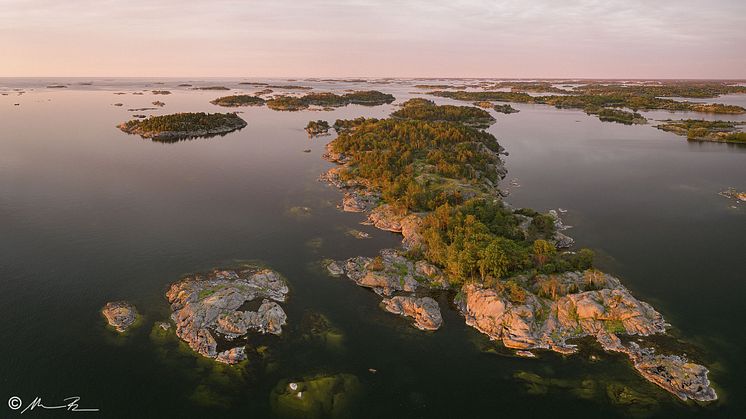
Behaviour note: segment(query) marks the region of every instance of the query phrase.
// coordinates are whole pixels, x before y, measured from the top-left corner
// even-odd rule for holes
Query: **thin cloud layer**
[[[568,1],[384,0],[337,1],[333,0],[277,1],[184,1],[168,0],[94,1],[84,0],[52,1],[0,0],[0,76],[396,76],[471,77],[611,77],[746,78],[746,2],[736,0],[692,1],[607,1],[573,0]]]

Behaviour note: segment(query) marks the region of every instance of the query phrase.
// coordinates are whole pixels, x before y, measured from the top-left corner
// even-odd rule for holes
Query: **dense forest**
[[[428,121],[445,121],[460,122],[466,125],[483,128],[490,127],[496,120],[486,111],[477,107],[467,106],[444,105],[438,106],[432,101],[419,98],[415,98],[403,103],[401,108],[392,114],[391,117]]]
[[[742,143],[746,143],[746,132],[739,131],[739,127],[744,123],[725,121],[712,121],[688,119],[686,120],[666,120],[656,126],[656,128],[679,135],[685,136],[690,140]]]
[[[580,94],[537,96],[532,96],[526,93],[495,91],[433,91],[432,95],[465,101],[490,101],[547,104],[560,108],[574,108],[594,111],[603,108],[628,108],[635,111],[644,110],[690,111],[707,113],[736,114],[746,113],[746,109],[739,106],[719,104],[705,104],[689,102],[684,102],[660,98],[650,95],[641,95],[624,92],[614,92],[606,94]]]
[[[306,109],[310,106],[318,106],[326,108],[331,108],[345,106],[349,104],[355,104],[369,106],[376,106],[390,103],[395,100],[395,96],[372,90],[370,91],[362,91],[352,92],[341,95],[329,92],[317,93],[309,93],[300,97],[281,95],[267,100],[267,106],[275,110],[279,110],[294,111]]]
[[[504,205],[497,194],[497,185],[501,178],[500,146],[491,134],[456,121],[433,121],[420,119],[421,112],[410,113],[397,111],[390,118],[379,120],[361,118],[349,121],[337,121],[339,136],[330,145],[332,152],[341,153],[349,159],[339,176],[344,180],[354,180],[381,194],[383,201],[402,214],[413,212],[425,214],[421,229],[422,247],[410,249],[409,255],[414,258],[423,258],[444,268],[453,284],[473,280],[492,285],[501,285],[500,280],[518,273],[550,273],[589,268],[592,264],[594,253],[586,249],[576,252],[559,252],[551,242],[555,234],[555,218],[526,209],[515,211]],[[425,111],[429,114],[448,114],[450,108]],[[416,106],[441,107],[420,101]]]
[[[228,96],[220,97],[210,102],[210,103],[221,106],[228,107],[251,106],[260,106],[264,104],[265,100],[259,97],[251,95],[234,95]]]

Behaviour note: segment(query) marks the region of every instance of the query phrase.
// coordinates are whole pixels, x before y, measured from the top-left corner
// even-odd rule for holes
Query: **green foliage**
[[[556,254],[556,249],[554,245],[543,239],[539,239],[534,241],[533,246],[533,253],[536,260],[539,266],[542,266],[550,260],[550,258]]]
[[[311,106],[319,106],[327,108],[334,107],[341,107],[350,104],[356,104],[368,106],[375,106],[390,103],[396,100],[394,96],[377,91],[358,91],[339,95],[329,92],[309,93],[301,97],[288,96],[283,95],[267,100],[267,106],[274,110],[284,110],[293,111],[305,109]]]
[[[435,96],[444,97],[458,100],[474,102],[475,101],[491,101],[506,102],[529,103],[535,103],[535,98],[527,93],[508,92],[496,91],[435,91],[429,93]]]
[[[350,156],[352,160],[347,169],[340,174],[343,179],[362,178],[373,187],[381,191],[385,201],[413,211],[430,210],[446,202],[454,204],[462,201],[461,190],[467,184],[479,189],[486,178],[495,184],[500,178],[494,167],[501,164],[498,157],[499,147],[493,135],[456,123],[436,122],[392,119],[376,120],[355,121],[355,130],[344,129],[332,144],[333,151]],[[342,126],[338,120],[335,126]]]
[[[494,118],[486,111],[477,107],[465,106],[443,105],[439,106],[430,101],[422,99],[411,99],[403,104],[401,109],[390,115],[395,118],[409,119],[427,121],[449,121],[460,122],[472,126],[486,128],[495,122]]]
[[[373,118],[358,117],[354,119],[348,120],[337,119],[333,125],[333,128],[340,134],[345,131],[349,131],[361,125],[366,121],[373,122],[379,121],[377,119]]]
[[[310,135],[308,136],[318,135],[327,133],[330,128],[329,122],[322,120],[318,120],[316,121],[309,121],[306,127],[305,126],[305,131]]]
[[[526,290],[514,281],[513,280],[509,280],[504,283],[504,289],[506,293],[509,300],[514,303],[521,304],[526,303],[527,294]]]
[[[251,95],[234,95],[230,96],[226,96],[215,99],[210,103],[217,105],[227,107],[252,106],[260,106],[264,104],[265,100],[259,97]]]
[[[552,237],[556,231],[555,224],[555,219],[551,216],[547,214],[534,214],[529,225],[528,233],[530,238],[545,237]]]
[[[607,332],[617,334],[622,334],[626,333],[626,329],[623,324],[621,320],[608,320],[604,322],[604,326]]]
[[[731,85],[726,82],[708,81],[667,81],[663,83],[622,85],[620,84],[590,84],[576,87],[574,91],[589,94],[629,94],[641,96],[664,97],[710,98],[725,94],[736,93],[746,93],[746,86]]]
[[[384,202],[401,212],[427,212],[419,229],[422,239],[421,246],[411,250],[408,256],[417,259],[423,258],[444,269],[450,282],[457,284],[469,281],[480,281],[484,284],[499,284],[502,279],[521,273],[539,271],[545,273],[563,272],[589,266],[594,258],[591,251],[559,254],[549,241],[555,234],[554,218],[529,209],[514,211],[495,198],[494,186],[500,179],[498,168],[500,146],[491,134],[464,125],[462,121],[436,121],[409,119],[412,115],[436,115],[451,114],[453,108],[469,108],[438,106],[426,99],[412,99],[398,112],[399,118],[338,120],[333,124],[339,135],[330,145],[333,152],[345,154],[349,160],[339,174],[342,180],[355,180],[380,193]],[[374,259],[367,267],[372,270],[383,269],[382,261]],[[520,227],[526,216],[532,218],[526,234]],[[526,298],[516,289],[514,299]]]
[[[379,255],[372,259],[368,264],[366,268],[371,271],[382,271],[385,267],[382,257]]]
[[[666,120],[661,124],[656,126],[656,128],[679,135],[685,136],[690,140],[698,140],[722,142],[746,142],[746,133],[737,131],[743,123],[727,121],[713,121],[688,119],[686,120]]]
[[[595,111],[602,108],[627,108],[635,110],[651,110],[690,111],[710,113],[735,114],[745,113],[746,109],[738,106],[718,104],[704,104],[671,100],[648,95],[638,95],[633,92],[621,92],[617,91],[599,94],[584,94],[564,95],[532,96],[526,93],[493,91],[436,91],[429,93],[437,96],[446,97],[458,100],[469,101],[500,101],[507,102],[548,104],[560,108],[574,108]]]
[[[499,105],[494,105],[493,108],[496,112],[507,114],[515,113],[519,112],[519,110],[514,108],[509,104],[503,104]]]
[[[169,115],[155,116],[142,120],[130,120],[123,125],[126,130],[137,130],[143,132],[183,132],[199,130],[208,130],[245,123],[239,116],[234,113],[209,113],[199,112],[197,113],[178,113]]]
[[[638,124],[644,124],[646,121],[645,117],[638,113],[634,112],[630,112],[622,110],[609,108],[605,108],[598,110],[586,110],[587,113],[596,115],[602,122],[615,122],[627,125]]]

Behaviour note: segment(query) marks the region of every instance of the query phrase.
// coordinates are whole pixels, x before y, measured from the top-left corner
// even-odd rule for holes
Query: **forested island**
[[[305,132],[306,131],[310,137],[322,135],[326,135],[331,128],[328,122],[323,120],[319,120],[315,121],[310,121],[305,128]]]
[[[493,106],[493,108],[496,112],[507,114],[515,113],[519,112],[519,110],[514,108],[509,104],[497,104]]]
[[[674,133],[681,136],[686,136],[688,140],[736,143],[746,144],[746,132],[739,131],[739,127],[745,124],[736,122],[724,121],[689,120],[663,120],[661,124],[654,126],[661,130]]]
[[[635,111],[644,110],[690,111],[695,112],[725,114],[739,114],[746,113],[746,109],[739,106],[719,104],[706,104],[690,102],[684,102],[644,95],[637,95],[628,93],[563,95],[533,96],[526,93],[495,91],[434,91],[429,93],[436,96],[471,102],[478,101],[488,101],[545,104],[554,106],[558,108],[570,108],[594,111],[604,108],[628,108]]]
[[[570,340],[590,335],[607,351],[625,353],[642,376],[682,399],[709,401],[718,398],[707,377],[708,370],[682,356],[659,354],[667,349],[643,337],[665,334],[667,323],[650,305],[634,298],[618,279],[594,269],[592,250],[568,251],[574,241],[558,231],[562,225],[556,214],[541,214],[530,209],[514,209],[502,201],[499,185],[506,172],[500,155],[504,152],[492,134],[467,125],[473,112],[438,106],[419,98],[384,119],[337,120],[334,125],[340,135],[328,144],[326,158],[339,164],[321,178],[346,192],[341,207],[346,211],[368,213],[368,222],[379,228],[403,234],[402,249],[385,249],[376,257],[356,257],[341,261],[327,261],[327,268],[331,275],[343,275],[383,296],[382,308],[413,319],[415,326],[423,330],[437,330],[442,320],[437,302],[421,294],[420,290],[452,289],[455,294],[454,301],[468,324],[523,356],[535,356],[531,350],[546,349],[565,354],[578,352]]]
[[[446,105],[438,106],[432,101],[419,98],[415,98],[407,101],[402,104],[400,109],[394,112],[391,116],[395,118],[428,121],[447,121],[460,122],[466,125],[484,128],[488,127],[494,123],[495,119],[486,111],[477,107]]]
[[[235,113],[199,113],[180,113],[158,116],[152,116],[143,120],[131,120],[116,126],[121,130],[129,134],[139,135],[144,138],[149,138],[154,141],[173,142],[189,138],[208,137],[226,134],[244,127],[248,124]]]
[[[391,103],[396,99],[393,95],[383,93],[379,91],[372,90],[370,91],[362,91],[352,92],[341,95],[329,92],[319,93],[309,93],[300,97],[282,95],[271,98],[266,101],[267,106],[273,110],[292,111],[296,111],[306,109],[312,106],[318,106],[324,108],[332,108],[345,106],[351,104],[355,104],[369,106],[376,106]]]
[[[265,100],[259,97],[251,95],[234,95],[228,96],[220,97],[211,101],[210,103],[220,106],[227,107],[254,106],[260,106],[265,104]]]
[[[590,109],[585,112],[590,115],[594,115],[604,122],[615,122],[627,125],[640,124],[647,124],[647,119],[639,113],[626,111],[620,109],[608,108],[603,108],[601,109]]]

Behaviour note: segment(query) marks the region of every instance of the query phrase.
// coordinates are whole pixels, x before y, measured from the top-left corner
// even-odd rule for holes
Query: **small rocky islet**
[[[102,308],[101,312],[110,326],[120,333],[124,333],[125,332],[136,323],[139,315],[135,307],[131,304],[125,301],[115,301],[113,302],[109,302]]]
[[[166,295],[172,311],[171,320],[176,324],[176,335],[188,344],[190,348],[201,355],[226,364],[234,364],[246,359],[246,338],[250,332],[264,334],[280,335],[288,317],[279,303],[284,303],[289,291],[286,281],[276,272],[267,268],[251,267],[238,270],[215,270],[206,274],[197,274],[188,276],[170,286]],[[257,307],[253,309],[246,307],[247,303],[255,302]]]

